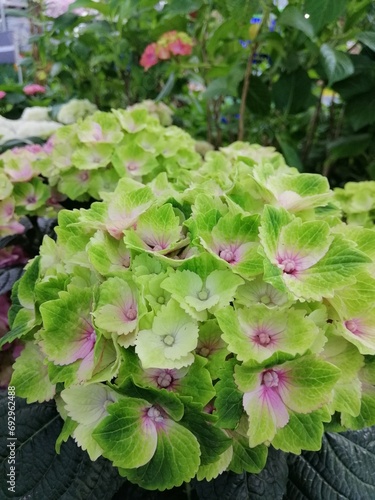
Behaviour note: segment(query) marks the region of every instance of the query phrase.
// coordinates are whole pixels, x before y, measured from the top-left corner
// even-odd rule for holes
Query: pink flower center
[[[275,370],[268,370],[263,373],[262,378],[262,385],[264,385],[267,387],[278,387],[279,381],[279,377]]]
[[[257,332],[254,338],[255,342],[263,346],[268,346],[270,343],[272,339],[270,335],[265,331],[260,330],[262,331]]]
[[[84,182],[88,180],[89,176],[88,172],[86,171],[84,171],[79,174],[79,179]]]
[[[233,263],[234,259],[234,252],[229,249],[225,249],[220,251],[219,256],[221,258],[227,262],[229,263]]]
[[[354,334],[358,334],[357,335],[361,333],[360,331],[360,327],[357,321],[355,320],[349,320],[344,322],[345,326],[345,327]]]
[[[133,321],[137,316],[137,310],[135,308],[131,307],[125,312],[125,316],[128,320]]]
[[[37,200],[35,196],[33,195],[31,195],[27,197],[26,200],[28,204],[32,204],[36,202]]]
[[[167,388],[172,385],[174,379],[170,373],[166,371],[162,371],[157,378],[157,383],[159,387],[163,388]]]
[[[127,164],[127,169],[130,171],[136,171],[139,167],[138,163],[133,161],[132,161]]]
[[[290,259],[286,259],[281,261],[282,269],[284,273],[289,274],[293,274],[296,269],[296,264],[294,260]]]
[[[157,422],[162,422],[164,419],[160,411],[160,410],[153,406],[149,408],[147,412],[147,417],[149,417],[152,421]]]

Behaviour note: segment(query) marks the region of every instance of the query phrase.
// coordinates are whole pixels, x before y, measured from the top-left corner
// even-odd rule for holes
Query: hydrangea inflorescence
[[[212,480],[224,470],[258,472],[265,466],[268,446],[294,453],[319,449],[325,425],[356,429],[375,424],[375,315],[373,301],[375,290],[375,231],[342,223],[326,179],[314,174],[301,174],[289,167],[275,150],[237,142],[221,151],[208,152],[201,167],[190,171],[190,187],[182,191],[162,173],[147,185],[129,177],[120,180],[115,190],[87,209],[60,212],[56,242],[46,236],[39,253],[13,291],[10,337],[25,340],[25,348],[15,362],[12,384],[29,403],[54,398],[65,423],[58,446],[71,435],[93,460],[102,455],[113,462],[123,476],[145,488],[164,490],[194,478]],[[114,126],[104,132],[92,125],[79,131],[86,140],[103,133],[107,138],[119,132]],[[137,127],[142,123],[122,115],[126,127]],[[178,152],[173,143],[165,142],[172,159]]]
[[[146,101],[123,110],[115,110],[111,113],[97,112],[76,123],[59,128],[53,136],[43,145],[34,144],[8,150],[0,156],[0,237],[24,232],[24,227],[19,220],[24,216],[55,217],[65,200],[74,200],[78,202],[86,202],[91,199],[100,200],[107,194],[114,190],[120,178],[126,177],[145,182],[155,179],[156,186],[166,179],[175,184],[176,189],[185,189],[191,181],[190,170],[199,167],[203,160],[195,150],[195,142],[189,134],[171,124],[171,110],[165,104]]]

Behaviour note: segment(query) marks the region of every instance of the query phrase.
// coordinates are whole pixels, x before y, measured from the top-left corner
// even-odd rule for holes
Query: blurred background
[[[371,0],[186,0],[46,0],[42,1],[0,0],[0,113],[4,119],[15,120],[23,116],[25,108],[45,108],[50,118],[55,118],[61,105],[74,99],[87,100],[101,110],[124,107],[146,99],[161,101],[172,107],[174,123],[187,131],[195,138],[208,141],[217,149],[238,139],[275,147],[284,154],[289,165],[305,172],[316,172],[328,176],[332,186],[340,186],[349,181],[375,179],[375,3]],[[14,145],[14,137],[10,140],[0,125],[0,139],[2,150]],[[168,36],[173,38],[173,50],[168,49]]]

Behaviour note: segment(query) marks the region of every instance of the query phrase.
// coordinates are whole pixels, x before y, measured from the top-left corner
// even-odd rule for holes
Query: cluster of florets
[[[183,32],[178,32],[174,30],[163,34],[158,40],[157,42],[147,45],[140,59],[140,65],[146,70],[155,65],[160,61],[170,59],[174,56],[184,56],[191,55],[193,46],[193,41],[190,36]]]
[[[326,179],[316,174],[302,174],[286,166],[281,156],[272,149],[237,143],[218,152],[209,151],[199,170],[190,170],[190,187],[180,192],[162,171],[147,186],[136,178],[122,178],[114,191],[86,210],[60,211],[56,242],[46,236],[40,251],[14,289],[10,338],[25,339],[25,347],[16,361],[11,382],[30,403],[54,398],[65,424],[59,443],[70,434],[93,460],[102,455],[112,461],[122,475],[148,489],[168,489],[194,477],[211,480],[224,470],[258,472],[264,467],[269,446],[293,453],[319,449],[325,426],[332,422],[336,428],[358,428],[375,424],[375,388],[375,312],[373,301],[375,290],[375,231],[343,223]],[[79,133],[99,137],[104,132],[93,125]],[[180,176],[186,173],[179,164]]]
[[[362,182],[350,182],[346,184],[344,188],[337,188],[334,190],[335,200],[342,210],[346,221],[350,224],[366,227],[373,228],[375,221],[375,181],[366,181]]]
[[[171,124],[171,112],[167,106],[149,101],[125,110],[115,110],[111,113],[97,112],[74,124],[59,128],[53,136],[43,146],[35,144],[9,150],[0,155],[0,236],[24,232],[20,220],[24,215],[54,217],[61,208],[61,203],[67,199],[81,201],[104,199],[105,193],[113,191],[120,178],[126,177],[146,182],[154,178],[157,173],[165,172],[169,180],[175,183],[177,189],[184,189],[190,182],[189,171],[199,166],[202,162],[201,156],[195,151],[195,142],[188,134],[174,126],[164,127]]]

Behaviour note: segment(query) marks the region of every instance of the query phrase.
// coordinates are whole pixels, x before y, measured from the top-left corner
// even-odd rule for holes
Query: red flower
[[[140,61],[140,65],[146,70],[147,70],[151,67],[157,64],[159,60],[156,51],[157,47],[157,43],[152,43],[147,46],[144,51],[141,57]]]
[[[1,90],[0,91],[0,100],[4,98],[6,96],[6,92]]]

